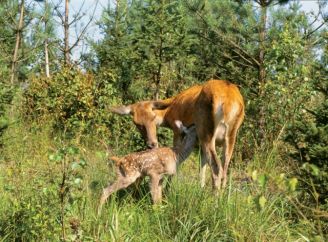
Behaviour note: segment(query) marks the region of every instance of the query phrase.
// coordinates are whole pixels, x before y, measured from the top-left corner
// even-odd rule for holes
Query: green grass
[[[314,233],[311,227],[298,221],[294,215],[293,208],[284,195],[269,182],[263,188],[254,182],[244,180],[255,170],[260,174],[270,174],[270,178],[283,172],[288,174],[288,168],[281,159],[276,148],[264,153],[255,155],[253,160],[245,165],[239,157],[238,152],[230,170],[230,179],[227,189],[215,197],[212,192],[208,173],[206,189],[199,188],[197,152],[184,163],[169,188],[165,189],[164,204],[152,206],[147,181],[142,184],[139,194],[132,188],[118,192],[109,199],[100,216],[96,213],[99,197],[104,186],[114,178],[111,164],[107,164],[107,153],[94,137],[94,142],[86,142],[86,144],[74,144],[80,151],[77,157],[82,155],[87,161],[87,166],[72,175],[74,183],[75,176],[81,177],[82,182],[77,185],[72,183],[65,199],[64,221],[65,237],[68,241],[215,241],[305,241]],[[66,142],[50,137],[46,129],[33,132],[25,127],[18,125],[8,130],[6,142],[0,163],[0,238],[4,241],[57,241],[62,238],[61,213],[59,190],[62,177],[62,163],[54,162],[48,159],[49,154],[57,151],[60,147],[67,146]],[[261,207],[257,201],[258,196],[266,197],[266,203]]]

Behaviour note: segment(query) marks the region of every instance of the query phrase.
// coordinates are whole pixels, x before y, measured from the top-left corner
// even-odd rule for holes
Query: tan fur
[[[154,203],[158,203],[161,202],[162,196],[162,189],[161,187],[163,175],[173,175],[176,173],[177,165],[187,158],[196,144],[197,136],[195,126],[190,127],[188,129],[181,124],[180,126],[180,130],[185,135],[182,142],[178,147],[172,148],[162,147],[134,153],[132,153],[120,158],[114,156],[109,159],[115,160],[117,177],[115,182],[104,189],[100,202],[99,212],[108,197],[114,192],[120,189],[125,188],[135,182],[140,178],[146,176],[150,176],[150,185],[152,198]]]
[[[140,102],[127,106],[123,106],[112,111],[121,115],[123,110],[131,109],[130,113],[133,117],[134,122],[147,142],[149,147],[157,147],[158,145],[156,130],[156,125],[160,125],[168,127],[172,129],[174,133],[174,144],[177,145],[181,139],[179,131],[174,124],[174,120],[181,120],[185,127],[195,123],[202,151],[201,185],[204,186],[205,182],[205,170],[206,164],[211,165],[212,173],[213,188],[221,188],[221,180],[223,180],[223,188],[226,184],[227,180],[227,172],[236,139],[237,132],[244,118],[244,102],[237,86],[227,81],[221,80],[210,80],[202,85],[198,85],[191,87],[172,98],[160,101],[146,101]],[[216,143],[223,146],[223,157],[224,167],[216,154]]]
[[[113,156],[109,158],[111,159],[109,160],[113,160],[115,162],[115,166],[118,166],[116,167],[120,166],[121,160],[119,157]]]

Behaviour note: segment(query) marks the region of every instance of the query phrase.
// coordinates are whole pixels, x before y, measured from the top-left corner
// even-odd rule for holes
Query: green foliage
[[[29,28],[31,32],[30,36],[26,39],[26,43],[33,47],[32,51],[28,53],[29,57],[29,62],[34,64],[29,69],[29,73],[45,73],[45,41],[47,41],[47,48],[49,60],[48,60],[50,75],[58,69],[59,64],[57,60],[61,58],[60,48],[59,44],[60,40],[56,34],[56,23],[52,15],[55,10],[54,4],[51,3],[51,1],[43,1],[41,5],[40,3],[36,4],[35,1],[33,2],[37,5],[32,6],[33,10],[31,13],[33,16],[33,20]],[[40,5],[42,7],[40,10]]]
[[[19,199],[10,201],[6,204],[11,206],[6,211],[2,210],[0,216],[0,236],[7,241],[24,240],[45,240],[53,239],[54,234],[59,233],[58,221],[55,220],[59,216],[58,209],[58,199],[55,193],[51,193],[47,190],[44,189],[40,191],[40,186],[37,190],[30,187],[30,191],[25,191],[24,195],[19,197]]]
[[[84,74],[80,71],[76,69],[66,68],[49,78],[43,77],[32,77],[30,80],[30,85],[24,94],[25,98],[25,103],[28,117],[35,119],[49,119],[54,121],[54,128],[56,131],[63,130],[69,133],[74,133],[78,132],[82,133],[89,129],[92,129],[96,124],[98,115],[98,111],[97,107],[101,104],[103,108],[105,103],[99,103],[99,98],[102,102],[103,97],[100,92],[103,90],[96,89],[98,84],[92,74]],[[110,95],[110,87],[106,86],[102,87],[106,90],[106,94]]]
[[[85,55],[83,70],[73,67],[63,67],[51,60],[53,72],[51,78],[43,77],[43,45],[37,45],[49,37],[50,59],[54,60],[58,56],[55,32],[49,7],[44,17],[49,20],[48,29],[44,30],[42,13],[27,8],[18,68],[21,85],[17,90],[8,84],[15,34],[18,1],[2,1],[0,5],[1,41],[0,46],[3,52],[0,58],[0,128],[1,144],[0,171],[0,237],[10,241],[55,241],[60,240],[83,241],[244,241],[323,240],[326,232],[328,172],[327,167],[327,119],[327,52],[326,31],[316,32],[309,16],[300,10],[300,5],[292,1],[283,7],[275,4],[286,1],[260,1],[262,6],[250,1],[213,0],[175,1],[144,0],[134,1],[122,0],[105,10],[99,24],[104,39],[92,42],[92,53]],[[226,79],[239,85],[246,102],[246,119],[239,134],[230,174],[232,178],[227,189],[216,198],[207,190],[198,187],[198,167],[193,156],[180,170],[171,187],[165,191],[164,204],[152,207],[146,183],[141,186],[142,194],[136,199],[129,188],[113,196],[105,207],[103,216],[96,216],[96,209],[101,190],[114,174],[112,163],[107,164],[107,157],[144,149],[144,142],[129,116],[121,117],[108,112],[108,107],[143,100],[173,96],[181,90],[211,78]],[[161,146],[172,146],[172,131],[160,127],[158,134]],[[286,129],[287,140],[295,149],[283,143]],[[290,152],[298,163],[291,162]],[[266,74],[260,78],[261,70]]]
[[[1,84],[9,82],[10,78],[9,77],[10,73],[9,71],[12,58],[12,54],[14,46],[14,44],[13,40],[15,35],[14,31],[11,27],[10,29],[11,24],[11,20],[9,16],[14,14],[16,13],[17,1],[2,1],[0,4],[0,22],[1,26],[3,26],[0,30],[1,41],[0,44],[1,51],[2,53],[0,57],[0,82]]]
[[[72,238],[77,236],[73,228],[74,218],[72,214],[74,210],[75,206],[83,204],[85,188],[83,186],[83,171],[87,166],[86,160],[82,157],[78,148],[74,146],[67,146],[49,153],[49,159],[47,162],[51,170],[47,172],[44,168],[38,167],[42,173],[35,177],[34,173],[29,178],[29,182],[25,184],[17,183],[13,183],[14,175],[24,177],[18,169],[11,170],[7,170],[7,183],[5,190],[8,197],[7,205],[10,206],[5,210],[1,210],[0,217],[0,236],[8,240],[58,240],[61,238],[66,241],[68,236]]]
[[[312,110],[305,111],[299,116],[299,120],[295,122],[293,126],[290,127],[289,133],[286,139],[296,148],[297,152],[294,156],[301,163],[305,174],[307,174],[307,178],[312,180],[313,184],[310,183],[310,189],[315,189],[315,191],[319,196],[319,202],[322,204],[328,205],[328,189],[327,191],[328,183],[328,167],[327,163],[328,159],[328,114],[327,116],[328,104],[327,79],[322,79],[320,85],[325,89],[320,89],[321,95],[319,95],[318,105],[315,110],[311,108]],[[311,188],[312,184],[315,187]]]
[[[298,13],[299,6],[295,5],[291,5],[289,9],[283,9],[273,12],[274,16],[274,24],[270,30],[269,36],[272,37],[271,48],[267,50],[267,56],[266,69],[268,70],[266,83],[264,89],[264,96],[263,101],[268,104],[264,106],[266,116],[271,117],[267,121],[267,133],[276,134],[285,126],[291,123],[304,106],[305,101],[309,99],[312,94],[312,88],[313,82],[311,73],[313,69],[314,51],[306,51],[310,44],[309,40],[305,40],[300,29],[307,28],[308,24],[305,16],[303,12]]]
[[[107,157],[102,148],[90,144],[85,146],[65,144],[62,140],[56,141],[44,138],[43,133],[37,134],[26,130],[22,133],[30,137],[28,141],[15,147],[17,151],[25,147],[29,151],[21,155],[8,150],[8,159],[13,160],[20,159],[22,164],[6,164],[0,172],[0,190],[2,197],[0,211],[0,236],[6,240],[45,240],[56,241],[62,239],[64,226],[66,240],[96,241],[147,241],[151,240],[162,241],[232,241],[236,240],[263,241],[296,240],[302,238],[311,239],[314,232],[311,226],[293,220],[293,208],[286,197],[294,195],[288,190],[290,178],[286,175],[281,174],[283,167],[269,173],[272,161],[269,154],[264,154],[260,162],[254,160],[247,165],[238,159],[232,169],[234,176],[229,182],[227,189],[218,196],[214,196],[210,190],[210,180],[207,181],[208,188],[200,189],[197,173],[198,168],[193,155],[182,167],[170,187],[164,189],[164,204],[152,207],[148,186],[144,188],[144,195],[138,198],[131,195],[131,188],[112,196],[104,207],[101,215],[97,217],[97,206],[101,191],[108,181],[113,179],[114,172],[111,165],[106,162]],[[245,170],[249,170],[255,180],[243,179],[245,175]]]
[[[3,144],[2,139],[3,134],[8,127],[10,121],[7,113],[8,108],[10,108],[10,103],[11,105],[14,94],[14,88],[13,88],[8,85],[4,83],[0,82],[0,148],[1,148]]]
[[[298,161],[301,168],[299,172],[300,179],[303,190],[301,197],[304,203],[319,210],[327,211],[328,207],[328,111],[328,78],[327,63],[328,58],[327,43],[327,31],[323,35],[324,39],[323,44],[325,47],[321,60],[317,63],[314,74],[315,81],[314,86],[315,91],[313,97],[306,102],[303,110],[298,114],[297,118],[293,124],[289,126],[288,134],[286,140],[296,149],[291,154],[294,159]],[[322,227],[323,233],[327,233],[328,229],[328,224],[326,219]],[[316,219],[317,213],[310,210],[310,214]],[[321,224],[320,220],[318,223]]]
[[[17,29],[20,12],[20,8],[19,8],[21,1],[17,0],[4,0],[0,2],[0,23],[2,27],[0,30],[1,41],[0,44],[1,51],[0,62],[0,76],[1,82],[8,83],[10,79],[11,69],[11,65],[12,63],[14,50],[16,42],[17,32],[20,31],[21,37],[20,46],[18,50],[17,62],[16,64],[17,80],[20,82],[24,82],[30,70],[34,63],[35,57],[39,56],[39,51],[36,50],[35,45],[31,45],[27,38],[28,34],[28,30],[34,17],[34,8],[33,4],[25,4],[24,18],[23,21],[24,21],[23,28],[20,30]]]
[[[35,123],[36,127],[48,123],[52,124],[52,136],[63,136],[67,138],[76,138],[82,142],[87,142],[87,137],[92,134],[104,138],[111,148],[119,149],[118,144],[122,145],[129,150],[139,150],[144,146],[144,142],[134,126],[130,129],[125,128],[132,126],[130,117],[122,118],[108,112],[107,108],[112,105],[116,105],[123,102],[117,96],[117,91],[114,87],[116,82],[115,76],[111,72],[103,70],[96,78],[93,74],[83,73],[79,70],[74,68],[64,68],[62,71],[55,74],[49,79],[44,76],[36,77],[31,77],[29,86],[23,94],[24,100],[22,108],[24,111],[24,117]]]
[[[131,3],[123,1],[115,8],[108,8],[104,13],[102,19],[99,24],[101,28],[105,33],[104,38],[100,43],[93,43],[93,47],[97,54],[99,61],[99,65],[98,69],[109,68],[118,77],[115,86],[125,103],[128,100],[136,101],[136,100],[170,96],[176,93],[180,89],[194,80],[193,76],[193,63],[195,59],[192,55],[192,45],[196,40],[188,31],[188,16],[181,1],[147,1],[135,1]]]

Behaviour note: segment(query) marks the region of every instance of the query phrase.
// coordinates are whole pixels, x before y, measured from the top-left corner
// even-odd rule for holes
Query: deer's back
[[[124,156],[122,161],[120,164],[120,168],[124,170],[127,175],[137,171],[145,175],[160,174],[174,174],[176,170],[176,156],[172,149],[165,147],[156,148],[149,150],[134,153]]]

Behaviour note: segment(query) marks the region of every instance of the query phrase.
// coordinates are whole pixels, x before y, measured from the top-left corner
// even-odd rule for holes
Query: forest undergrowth
[[[166,184],[164,193],[165,198],[161,205],[152,205],[146,178],[139,188],[132,186],[113,195],[108,201],[100,215],[97,214],[97,208],[102,188],[114,179],[113,163],[107,157],[116,153],[125,153],[124,150],[106,150],[105,137],[80,137],[78,141],[73,139],[68,140],[50,133],[47,124],[42,125],[28,124],[21,119],[8,129],[4,137],[5,142],[1,156],[0,187],[2,196],[0,208],[0,236],[2,241],[54,241],[58,240],[73,241],[311,241],[323,241],[324,235],[320,234],[320,222],[308,219],[302,214],[295,201],[298,192],[297,179],[293,177],[294,168],[281,154],[282,146],[278,141],[273,144],[266,144],[267,149],[254,153],[252,160],[242,161],[242,147],[237,147],[231,167],[228,187],[217,196],[212,193],[209,169],[207,171],[207,183],[204,189],[200,188],[198,173],[199,153],[198,147],[181,167],[170,185]]]

